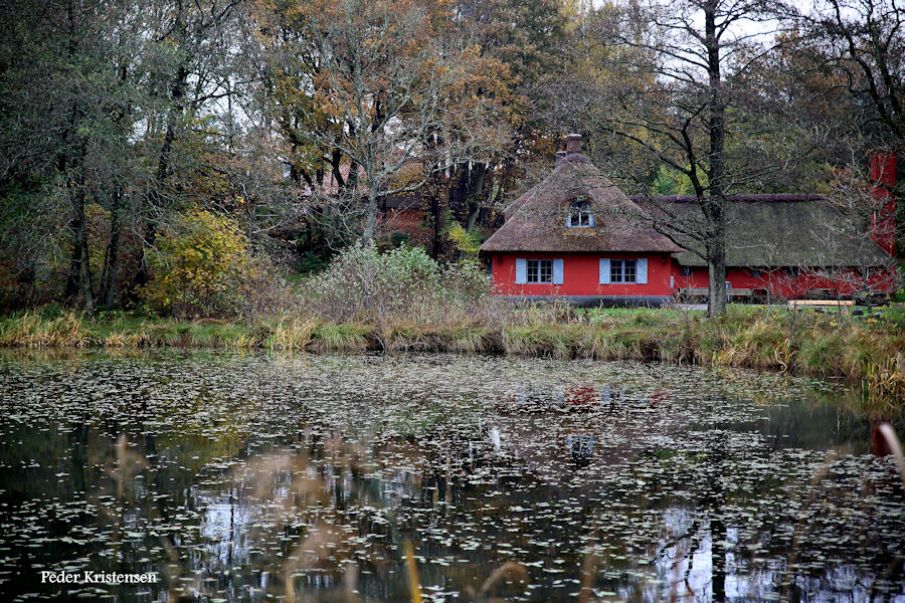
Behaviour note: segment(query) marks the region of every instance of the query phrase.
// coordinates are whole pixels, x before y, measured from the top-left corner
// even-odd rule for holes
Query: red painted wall
[[[871,157],[870,166],[870,177],[873,184],[872,194],[877,203],[875,211],[872,217],[871,238],[885,251],[891,255],[895,255],[896,237],[896,201],[892,191],[895,186],[897,177],[896,170],[896,155],[892,153],[876,153]]]
[[[783,269],[768,271],[760,271],[761,276],[755,276],[750,269],[731,268],[727,272],[727,279],[734,288],[766,290],[773,297],[779,299],[793,299],[803,297],[812,289],[831,289],[843,297],[862,292],[867,288],[875,292],[892,292],[895,284],[895,275],[887,271],[879,271],[869,275],[866,279],[853,269],[841,269],[833,274],[821,274],[816,271],[802,271],[794,276]],[[681,268],[676,263],[674,269],[675,284],[679,288],[706,288],[708,284],[708,274],[706,268],[693,268],[691,276],[683,276]]]
[[[670,279],[672,272],[672,258],[667,254],[582,254],[530,253],[498,253],[491,256],[493,281],[496,293],[504,295],[534,295],[595,296],[671,296]],[[600,258],[621,259],[635,259],[644,257],[648,258],[648,284],[599,284],[599,262]],[[544,284],[528,284],[520,285],[515,283],[516,263],[517,258],[534,259],[563,259],[564,276],[562,285]]]
[[[685,276],[677,262],[666,254],[567,254],[545,253],[498,253],[491,256],[492,275],[495,293],[503,295],[550,296],[645,296],[658,297],[669,296],[682,287],[706,289],[708,282],[707,268],[693,268],[690,275]],[[891,292],[894,288],[895,276],[887,271],[876,272],[865,279],[852,269],[842,269],[834,276],[805,271],[792,275],[783,269],[762,272],[756,277],[751,269],[730,268],[727,277],[733,288],[767,291],[775,299],[792,299],[804,297],[813,289],[832,289],[830,296],[839,295],[843,297],[862,292],[867,288],[875,292]],[[599,261],[603,256],[612,259],[633,259],[648,257],[648,284],[599,284]],[[515,284],[516,258],[535,259],[564,259],[564,281],[562,285],[544,284]]]

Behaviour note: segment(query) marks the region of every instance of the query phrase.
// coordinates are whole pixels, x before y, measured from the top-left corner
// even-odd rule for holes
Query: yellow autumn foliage
[[[182,215],[175,225],[159,237],[157,249],[152,251],[148,259],[152,277],[141,293],[148,306],[158,313],[182,317],[204,317],[237,315],[241,313],[251,283],[256,277],[256,271],[250,257],[248,239],[233,219],[202,210],[193,210]]]

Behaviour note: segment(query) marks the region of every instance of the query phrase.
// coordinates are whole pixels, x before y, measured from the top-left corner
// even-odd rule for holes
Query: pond
[[[874,422],[857,412],[850,393],[833,384],[766,374],[647,364],[439,355],[329,357],[158,352],[137,354],[73,353],[42,355],[7,352],[0,362],[0,601],[70,598],[153,601],[411,601],[409,578],[417,579],[425,601],[508,601],[905,600],[905,496],[892,459],[883,455]],[[41,572],[85,572],[156,573],[156,584],[41,583]],[[418,576],[405,568],[407,547]]]

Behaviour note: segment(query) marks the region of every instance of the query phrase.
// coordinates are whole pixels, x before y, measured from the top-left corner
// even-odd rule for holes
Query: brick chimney
[[[566,135],[566,155],[578,154],[582,152],[582,135],[575,133]]]
[[[870,176],[872,183],[872,194],[876,202],[872,219],[872,228],[871,237],[884,251],[895,256],[896,248],[896,201],[893,191],[896,184],[896,154],[891,152],[876,152],[871,156],[870,165]]]

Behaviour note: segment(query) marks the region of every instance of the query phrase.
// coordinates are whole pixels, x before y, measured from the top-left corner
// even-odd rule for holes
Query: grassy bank
[[[879,394],[905,397],[905,325],[896,311],[884,316],[863,317],[776,308],[733,306],[725,318],[710,321],[698,313],[666,309],[618,309],[578,311],[565,307],[538,307],[514,309],[495,324],[479,321],[340,323],[302,316],[272,318],[249,322],[212,320],[180,321],[123,313],[108,313],[90,319],[71,312],[51,309],[0,317],[0,347],[114,347],[259,348],[277,350],[326,352],[403,351],[435,351],[508,354],[560,358],[658,360],[672,363],[769,369],[826,377],[840,377],[871,382]]]

